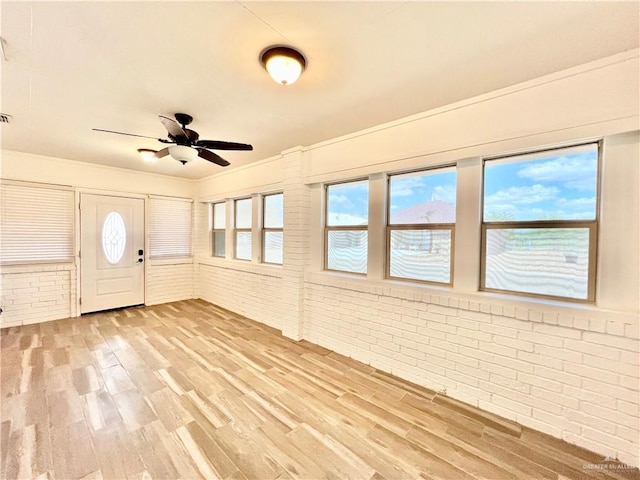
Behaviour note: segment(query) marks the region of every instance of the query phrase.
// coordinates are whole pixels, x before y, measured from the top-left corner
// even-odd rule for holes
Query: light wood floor
[[[5,329],[1,333],[1,478],[116,479],[140,478],[177,479],[213,478],[232,479],[394,479],[407,478],[476,479],[604,479],[603,471],[584,466],[602,464],[603,457],[555,440],[401,380],[307,342],[294,342],[282,337],[279,332],[204,302],[195,300],[150,307],[120,310],[35,325]],[[639,478],[636,471],[608,471],[608,478]]]

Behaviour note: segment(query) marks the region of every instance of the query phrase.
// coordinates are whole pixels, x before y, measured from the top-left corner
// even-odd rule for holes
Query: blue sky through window
[[[272,194],[264,197],[264,218],[263,223],[265,228],[283,228],[284,213],[283,204],[283,194]]]
[[[338,184],[328,186],[327,197],[327,217],[326,222],[328,226],[352,226],[367,225],[368,221],[368,207],[369,187],[368,180]]]
[[[484,221],[571,220],[595,220],[598,167],[598,147],[596,143],[583,146],[575,147],[534,154],[487,161],[484,174]],[[456,175],[455,168],[446,169],[417,172],[392,176],[389,189],[389,206],[392,218],[400,212],[424,202],[443,202],[456,206]],[[358,181],[328,186],[327,226],[364,225],[368,224],[368,181]]]
[[[596,211],[597,171],[598,152],[596,143],[585,146],[553,151],[542,154],[490,161],[485,163],[484,188],[484,221],[574,220],[594,220]]]
[[[390,198],[390,207],[393,224],[393,217],[403,210],[407,209],[426,202],[443,202],[455,206],[456,202],[456,173],[454,167],[429,171],[416,172],[407,174],[395,175],[390,178],[389,194]],[[413,223],[423,223],[421,222],[410,222]]]

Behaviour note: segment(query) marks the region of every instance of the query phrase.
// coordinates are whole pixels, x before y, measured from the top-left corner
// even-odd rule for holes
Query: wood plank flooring
[[[601,456],[524,428],[304,341],[298,343],[282,337],[280,332],[199,300],[128,309],[27,326],[1,330],[1,367],[0,466],[2,478],[79,479],[402,479],[639,479],[638,471],[584,468],[586,464],[603,464]]]

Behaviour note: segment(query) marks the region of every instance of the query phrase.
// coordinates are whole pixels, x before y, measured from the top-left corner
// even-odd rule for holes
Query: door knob
[[[140,257],[137,262],[138,263],[142,263],[143,261],[142,257],[141,259]]]

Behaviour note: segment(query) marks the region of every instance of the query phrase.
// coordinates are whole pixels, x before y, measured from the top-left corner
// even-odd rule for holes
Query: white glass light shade
[[[196,149],[186,146],[180,145],[177,145],[169,147],[169,154],[176,160],[184,164],[188,162],[196,159],[198,155],[198,151]]]
[[[273,79],[278,83],[285,86],[293,84],[300,76],[306,66],[306,61],[300,52],[291,48],[282,46],[277,46],[266,49],[261,55],[260,60],[264,67]]]
[[[283,85],[289,85],[294,83],[300,76],[302,72],[302,67],[297,60],[284,56],[275,56],[266,61],[266,68],[268,72],[275,81]]]

